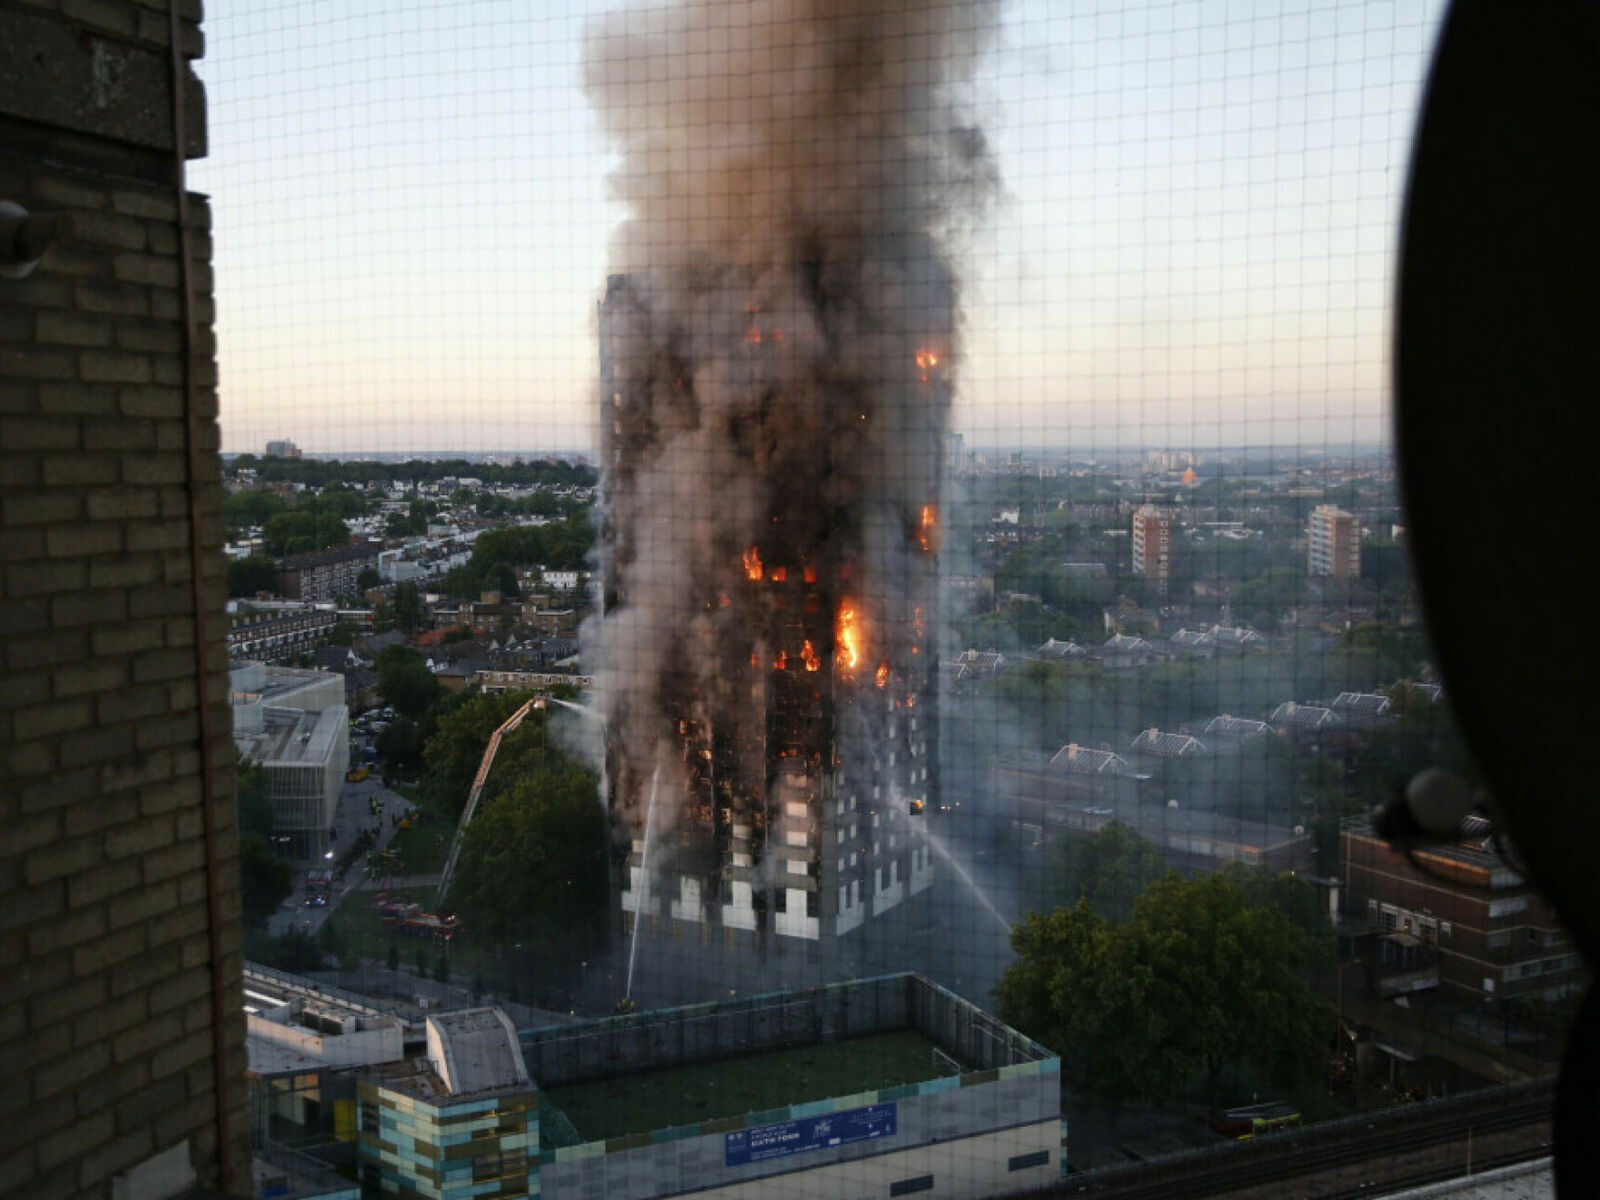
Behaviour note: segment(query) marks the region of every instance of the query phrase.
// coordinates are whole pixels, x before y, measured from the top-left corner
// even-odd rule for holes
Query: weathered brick
[[[76,1095],[80,1111],[99,1111],[103,1109],[114,1109],[121,1102],[135,1099],[148,1093],[152,1085],[148,1060],[137,1059],[110,1069],[102,1076],[79,1089]]]
[[[52,881],[59,876],[84,867],[89,860],[79,859],[58,842],[46,848],[37,850],[25,860],[24,875],[28,886],[26,890],[8,896],[6,905],[0,906],[0,930],[18,929],[62,913],[64,906],[63,888]],[[14,980],[9,978],[5,982],[10,984]]]
[[[55,761],[53,747],[48,744],[36,743],[7,746],[0,744],[0,763],[4,764],[4,774],[13,780],[43,774],[52,770]]]
[[[42,485],[42,472],[36,458],[22,454],[0,453],[0,490],[30,490]]]
[[[162,288],[177,288],[180,283],[179,265],[171,259],[142,253],[122,253],[114,256],[111,263],[112,274],[118,281]]]
[[[60,836],[62,821],[58,813],[48,812],[32,816],[28,819],[16,820],[9,823],[6,830],[6,849],[8,853],[26,854],[37,847],[51,843]]]
[[[157,882],[197,868],[204,864],[204,845],[196,839],[174,845],[169,848],[151,853],[144,859],[144,878],[148,884]],[[185,931],[178,919],[163,923],[159,935],[163,940],[170,936],[176,936]]]
[[[151,190],[113,190],[110,197],[112,209],[116,212],[136,217],[166,222],[175,222],[177,218],[177,202],[170,192]]]
[[[81,497],[77,495],[54,493],[6,496],[3,501],[5,524],[10,525],[68,522],[79,519],[82,508]]]
[[[137,886],[141,878],[141,868],[137,862],[106,863],[88,874],[70,877],[66,882],[68,903],[74,908],[95,904],[110,897],[122,894]]]
[[[111,345],[114,337],[115,323],[103,316],[91,316],[75,313],[47,310],[38,312],[35,328],[35,337],[40,342],[89,347],[106,347]]]
[[[69,805],[62,810],[67,836],[72,837],[99,832],[136,820],[140,814],[137,792],[123,792],[115,795],[99,795],[86,802]]]
[[[63,699],[76,697],[89,693],[101,692],[122,686],[126,681],[127,673],[126,664],[119,660],[91,659],[85,662],[67,665],[57,668],[53,673],[54,688],[56,696]]]
[[[83,448],[89,452],[108,450],[151,450],[156,446],[155,425],[152,421],[122,419],[118,420],[90,421],[85,423],[82,430]]]
[[[165,1014],[171,1019],[173,1035],[182,1033],[182,1020],[181,1009],[186,1002],[207,994],[210,988],[210,973],[202,969],[192,969],[181,973],[151,988],[148,994],[149,1008],[152,1018],[159,1014]],[[151,1042],[152,1047],[160,1042]]]
[[[114,1115],[109,1109],[89,1116],[74,1119],[68,1114],[54,1133],[37,1142],[37,1159],[40,1170],[50,1170],[62,1163],[79,1158],[96,1146],[111,1139],[115,1132]]]
[[[26,345],[0,346],[0,370],[7,374],[41,380],[65,380],[77,377],[76,352],[53,348],[45,348]]]
[[[53,273],[79,278],[92,279],[109,278],[113,272],[113,257],[111,253],[100,248],[69,241],[55,243],[49,251],[49,266]]]
[[[72,699],[33,707],[16,714],[14,729],[17,740],[31,740],[44,738],[89,724],[92,718],[92,708],[85,699]]]
[[[140,655],[134,662],[133,678],[136,683],[163,681],[194,673],[195,659],[192,650],[185,648],[154,650]]]
[[[84,280],[77,284],[75,294],[75,306],[83,311],[128,316],[149,316],[151,307],[149,294],[145,288],[123,283]]]
[[[109,983],[111,994],[114,999],[146,988],[178,971],[181,958],[178,945],[146,947],[140,957],[120,964],[111,973]],[[129,934],[144,932],[136,926],[129,930]]]
[[[108,489],[97,489],[87,497],[87,509],[90,520],[116,519],[134,521],[144,518],[156,516],[159,510],[157,497],[147,489],[137,488],[112,488]]]
[[[40,955],[73,947],[103,934],[107,927],[106,914],[97,907],[68,913],[56,919],[34,924],[29,931],[30,954]]]
[[[8,1094],[21,1100],[16,1112],[6,1114],[4,1121],[6,1145],[37,1147],[44,1139],[72,1127],[77,1116],[77,1110],[71,1095],[63,1094],[44,1100],[34,1099],[26,1086],[7,1089]],[[24,1196],[29,1200],[53,1194],[38,1179],[28,1179],[26,1190],[9,1194]],[[0,1162],[0,1179],[23,1181],[25,1177],[15,1173],[15,1167],[8,1172],[6,1165],[14,1161],[8,1158]]]
[[[52,620],[58,628],[68,629],[79,626],[97,625],[124,619],[128,612],[128,596],[119,590],[118,591],[86,592],[56,597],[52,601]]]
[[[144,221],[110,211],[94,213],[82,213],[74,217],[74,240],[90,245],[116,250],[143,251],[147,248],[146,226]]]
[[[106,588],[139,587],[163,579],[162,559],[150,554],[134,555],[124,555],[114,559],[93,561],[90,565],[89,583],[91,587]]]
[[[177,354],[183,349],[182,327],[172,322],[161,323],[119,324],[116,330],[116,344],[124,350],[170,354]]]
[[[177,387],[153,386],[123,388],[119,394],[122,413],[131,417],[143,417],[167,420],[181,418],[185,409],[182,389]]]
[[[12,640],[6,646],[6,659],[8,667],[14,670],[37,668],[87,658],[87,638],[82,631],[60,630],[51,632],[39,632],[25,639]],[[53,621],[57,606],[70,597],[56,596],[50,601]]]
[[[0,708],[31,706],[45,702],[50,698],[51,682],[49,676],[42,672],[31,671],[12,674],[0,679]]]
[[[182,1013],[166,1011],[174,1006],[168,998],[172,984],[162,984],[150,992],[152,1002],[145,1020],[119,1034],[113,1041],[113,1057],[116,1062],[123,1063],[135,1058],[144,1056],[156,1048],[183,1037]],[[158,1005],[153,1001],[159,992],[164,1002]],[[173,982],[184,980],[183,975]]]
[[[131,895],[120,900],[110,911],[110,928],[117,929],[130,924],[146,921],[161,914],[174,910],[177,906],[177,888],[174,881],[169,881],[143,887]]]
[[[138,1126],[109,1142],[103,1143],[83,1157],[80,1162],[79,1183],[83,1188],[102,1187],[111,1176],[151,1155],[155,1149],[155,1129],[149,1123]]]
[[[0,417],[0,444],[9,453],[57,450],[78,450],[83,441],[80,423],[73,418],[53,415]]]
[[[102,769],[101,786],[106,791],[136,788],[152,781],[168,777],[172,772],[172,754],[168,751],[158,751],[152,753],[131,755],[124,761],[109,763]]]
[[[198,735],[198,720],[195,714],[179,712],[165,717],[148,718],[139,722],[136,728],[136,746],[142,750],[150,750],[193,741]],[[170,691],[175,685],[169,685]]]
[[[122,459],[122,477],[124,482],[130,484],[181,484],[187,479],[187,465],[183,454],[171,452],[153,452],[140,454],[125,454]]]
[[[164,622],[157,620],[149,620],[141,622],[129,622],[110,627],[96,629],[91,632],[91,645],[95,654],[103,656],[135,653],[164,645]]]
[[[122,549],[123,531],[121,525],[108,522],[92,522],[53,528],[47,532],[46,540],[47,550],[51,557],[83,557],[117,553]]]
[[[91,180],[72,177],[55,170],[41,170],[35,174],[32,184],[32,189],[35,199],[39,202],[79,209],[96,210],[106,208],[109,203],[109,196],[105,188]]]
[[[42,479],[47,486],[88,487],[117,482],[118,477],[118,465],[115,460],[108,457],[93,457],[76,454],[66,455],[56,454],[45,457],[42,461]]]
[[[57,1021],[73,1017],[83,1011],[104,1003],[107,993],[104,977],[94,976],[44,993],[35,994],[29,1001],[27,1008],[28,1017],[33,1029],[43,1028]],[[86,1039],[75,1033],[71,1044],[81,1045]]]
[[[63,415],[114,415],[117,411],[117,395],[115,389],[107,386],[78,383],[51,383],[40,384],[39,395],[41,408],[46,412]]]
[[[169,620],[165,624],[165,644],[170,647],[192,647],[195,639],[195,619],[189,615]]]
[[[111,829],[105,835],[104,853],[106,858],[111,860],[148,854],[158,848],[170,845],[174,837],[172,819],[164,817],[155,819],[136,821]]]
[[[87,581],[86,564],[80,560],[62,562],[25,562],[8,567],[5,572],[7,596],[24,597],[56,594],[76,591],[84,587]],[[46,541],[58,534],[70,532],[73,527],[57,527],[46,530]]]
[[[62,768],[88,767],[133,753],[137,747],[136,731],[133,727],[111,728],[98,726],[92,729],[66,734],[58,745],[58,757]],[[91,770],[84,773],[93,778],[96,773]]]
[[[161,1077],[175,1072],[209,1057],[210,1051],[209,1039],[192,1037],[182,1038],[161,1048],[151,1057],[151,1069],[154,1076]]]
[[[103,937],[74,949],[72,960],[73,974],[81,978],[104,971],[119,964],[142,955],[145,949],[145,931],[142,927],[134,926]]]
[[[106,350],[87,350],[82,352],[79,365],[79,375],[84,381],[94,382],[144,384],[152,382],[154,372],[151,359],[146,355]]]
[[[178,1107],[186,1100],[188,1093],[186,1081],[180,1074],[154,1080],[137,1094],[128,1097],[115,1104],[113,1108],[119,1129],[128,1129],[139,1123],[149,1123],[152,1113],[169,1111]]]
[[[92,1043],[39,1065],[33,1075],[35,1096],[46,1097],[67,1089],[105,1069],[111,1062],[110,1047],[104,1043]]]

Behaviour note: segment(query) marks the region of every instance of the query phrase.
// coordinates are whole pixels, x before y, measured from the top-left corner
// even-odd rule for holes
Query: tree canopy
[[[375,664],[379,673],[378,691],[385,703],[404,716],[416,719],[421,718],[439,697],[442,687],[419,653],[404,645],[394,645],[381,650]]]
[[[1097,912],[1113,920],[1125,920],[1131,915],[1135,899],[1150,884],[1164,876],[1169,868],[1158,846],[1122,822],[1112,821],[1093,836],[1061,834],[1044,851],[1042,864],[1030,887],[1030,905],[1041,911],[1072,908],[1084,900]]]
[[[1275,906],[1252,903],[1240,884],[1220,874],[1185,880],[1174,873],[1151,884],[1136,900],[1129,921],[1114,923],[1083,900],[1073,908],[1032,915],[1014,929],[1012,943],[1018,957],[996,986],[1000,1016],[1062,1055],[1065,1082],[1107,1103],[1171,1102],[1183,1099],[1196,1077],[1204,1077],[1208,1099],[1216,1103],[1225,1069],[1245,1064],[1276,1085],[1289,1090],[1316,1076],[1332,1023],[1326,1004],[1312,993],[1303,976],[1318,954],[1314,943]]]
[[[548,759],[532,772],[517,775],[509,787],[484,802],[464,835],[459,872],[451,900],[476,930],[498,943],[532,936],[558,942],[587,933],[606,909],[608,892],[608,828],[595,774],[550,751]]]

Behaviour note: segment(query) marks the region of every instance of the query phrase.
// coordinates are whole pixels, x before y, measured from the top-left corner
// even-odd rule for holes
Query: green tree
[[[396,586],[391,605],[397,627],[409,638],[424,626],[426,614],[420,594],[415,584],[404,581]]]
[[[385,704],[393,707],[401,715],[415,719],[421,718],[440,696],[442,687],[419,653],[407,646],[395,645],[381,651],[375,664],[379,674],[378,691]]]
[[[268,837],[273,832],[274,820],[265,766],[239,753],[236,758],[236,793],[238,808],[239,829],[244,836],[252,834]]]
[[[423,765],[424,736],[420,722],[406,716],[397,716],[378,736],[375,743],[376,752],[383,761],[386,769],[409,778],[417,773]]]
[[[1126,920],[1132,913],[1135,898],[1170,869],[1159,847],[1122,822],[1112,821],[1091,837],[1063,833],[1048,845],[1030,891],[1030,905],[1041,911],[1072,907],[1085,900],[1096,912],[1114,921]]]
[[[464,805],[473,780],[493,732],[533,695],[525,691],[463,693],[456,708],[441,715],[423,750],[428,770],[423,784],[429,803],[440,812],[457,815]],[[516,731],[502,742],[491,783],[496,785],[515,774],[515,764],[536,742],[542,751],[545,739],[544,714],[534,712]]]
[[[239,854],[242,910],[247,925],[262,926],[293,891],[293,867],[274,853],[266,837],[256,834],[247,834],[240,838]]]
[[[497,943],[535,939],[563,945],[590,934],[606,911],[608,829],[595,774],[552,753],[546,767],[522,775],[506,790],[482,806],[465,834],[452,898],[475,932]]]
[[[277,587],[277,566],[273,559],[263,556],[244,557],[230,560],[227,575],[228,596],[233,597],[250,597],[259,592],[274,593]]]
[[[1185,880],[1173,873],[1153,883],[1136,901],[1130,921],[1112,924],[1083,901],[1074,909],[1032,915],[1012,933],[1018,957],[996,987],[1001,1016],[1062,1054],[1064,1074],[1104,1101],[1168,1103],[1181,1100],[1196,1077],[1203,1078],[1208,1102],[1216,1103],[1226,1068],[1243,1064],[1288,1091],[1314,1080],[1333,1021],[1327,1005],[1311,992],[1304,975],[1317,956],[1316,946],[1275,906],[1251,903],[1240,885],[1219,874]]]
[[[1303,571],[1291,568],[1272,568],[1242,583],[1235,589],[1232,599],[1232,608],[1236,618],[1258,628],[1268,630],[1276,629],[1283,615],[1290,609],[1302,603],[1307,591],[1307,577]]]
[[[372,588],[380,586],[382,582],[381,574],[373,567],[365,567],[359,573],[357,579],[357,588],[363,593]]]

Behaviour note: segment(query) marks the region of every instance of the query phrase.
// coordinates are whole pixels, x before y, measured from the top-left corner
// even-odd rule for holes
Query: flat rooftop
[[[959,1074],[971,1064],[956,1064],[927,1037],[911,1028],[826,1043],[818,1043],[666,1068],[547,1089],[542,1092],[542,1107],[560,1109],[578,1136],[545,1125],[541,1130],[542,1143],[555,1146],[600,1140],[711,1119],[731,1117]]]

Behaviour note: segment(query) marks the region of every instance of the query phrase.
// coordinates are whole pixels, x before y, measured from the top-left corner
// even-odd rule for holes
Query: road
[[[397,793],[384,787],[376,776],[359,783],[343,782],[333,827],[339,832],[332,848],[333,862],[365,829],[375,831],[376,848],[386,847],[397,829],[390,817],[412,807],[411,803]],[[295,890],[266,924],[268,932],[276,937],[296,929],[316,934],[329,914],[346,895],[360,887],[365,877],[359,861],[346,872],[328,906],[307,906],[305,902],[305,876],[308,868],[306,864],[296,864]],[[376,795],[383,806],[376,817],[370,811],[370,800]]]

